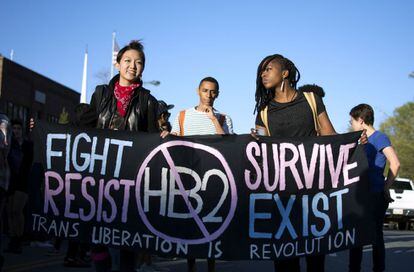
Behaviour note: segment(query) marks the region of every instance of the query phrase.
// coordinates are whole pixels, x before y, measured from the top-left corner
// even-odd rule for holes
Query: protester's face
[[[198,90],[198,93],[200,98],[200,102],[202,105],[209,106],[213,106],[215,100],[218,96],[219,92],[215,83],[211,82],[206,81],[202,82]]]
[[[353,131],[358,131],[363,130],[363,122],[361,118],[354,119],[351,115],[350,120],[350,124],[352,128]]]
[[[138,81],[142,74],[143,70],[143,60],[139,52],[131,49],[124,52],[121,59],[119,63],[116,63],[116,67],[119,71],[120,77],[119,81],[120,85],[124,86],[128,86]]]
[[[282,72],[282,70],[280,64],[276,62],[269,62],[262,72],[261,76],[263,85],[264,85],[266,89],[273,89],[280,85],[282,82],[285,75]]]
[[[12,131],[15,138],[19,139],[22,138],[22,126],[20,125],[13,125],[12,127]]]

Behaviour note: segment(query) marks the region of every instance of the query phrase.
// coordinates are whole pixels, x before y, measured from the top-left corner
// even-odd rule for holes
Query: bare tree
[[[106,69],[102,69],[102,70],[98,72],[95,74],[95,78],[99,79],[98,80],[98,84],[107,84],[109,82],[110,78],[110,72]]]

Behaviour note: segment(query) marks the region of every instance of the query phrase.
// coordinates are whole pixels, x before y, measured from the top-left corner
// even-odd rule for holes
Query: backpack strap
[[[270,136],[270,132],[268,124],[268,107],[266,106],[261,112],[260,110],[260,114],[263,124],[264,124],[268,135]]]
[[[320,125],[317,112],[317,106],[314,94],[313,92],[303,92],[304,95],[312,111],[314,122],[315,129],[318,135],[320,134],[319,129],[320,131]]]
[[[180,111],[179,116],[179,122],[180,132],[180,136],[184,136],[184,124],[185,114],[185,110],[181,110],[183,111]]]
[[[220,114],[219,120],[218,120],[221,127],[223,127],[224,123],[225,123],[226,117],[224,114]]]

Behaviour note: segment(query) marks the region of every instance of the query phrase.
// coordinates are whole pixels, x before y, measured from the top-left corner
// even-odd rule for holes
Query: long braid
[[[256,90],[255,97],[256,103],[254,113],[259,112],[266,107],[269,102],[274,98],[274,94],[271,90],[267,90],[263,84],[262,81],[261,75],[264,70],[268,64],[272,61],[277,58],[279,59],[283,59],[283,56],[282,56],[278,54],[274,54],[276,55],[271,55],[264,58],[259,65],[257,71],[256,86]]]
[[[262,60],[257,69],[256,86],[255,99],[256,103],[254,113],[259,112],[265,108],[272,99],[274,99],[274,95],[275,95],[273,90],[267,90],[263,84],[261,76],[264,70],[270,62],[274,61],[278,62],[281,66],[282,71],[287,69],[289,73],[288,80],[289,84],[292,88],[296,90],[298,81],[300,80],[300,73],[296,66],[295,66],[293,62],[279,54],[275,54],[266,57]]]
[[[296,90],[297,88],[297,84],[300,79],[300,72],[292,61],[286,58],[282,59],[285,63],[285,65],[282,64],[282,70],[288,70],[289,72],[288,80],[291,87]]]

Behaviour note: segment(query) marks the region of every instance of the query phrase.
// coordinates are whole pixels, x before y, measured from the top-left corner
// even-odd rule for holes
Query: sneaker
[[[161,268],[154,264],[149,265],[143,264],[139,270],[136,271],[141,272],[164,272],[171,271],[167,268]]]
[[[49,250],[46,254],[48,256],[59,256],[61,254],[59,250],[55,249],[51,249],[53,250]]]
[[[153,265],[151,265],[144,264],[140,266],[142,267],[137,271],[140,272],[159,272],[159,270],[156,270]]]
[[[90,264],[83,261],[77,258],[71,258],[65,257],[63,266],[64,265],[66,267],[79,267],[77,268],[84,267],[88,267],[92,266]]]
[[[39,242],[41,241],[34,241],[30,243],[30,246],[33,247],[50,248],[53,248],[54,247],[51,241]]]

